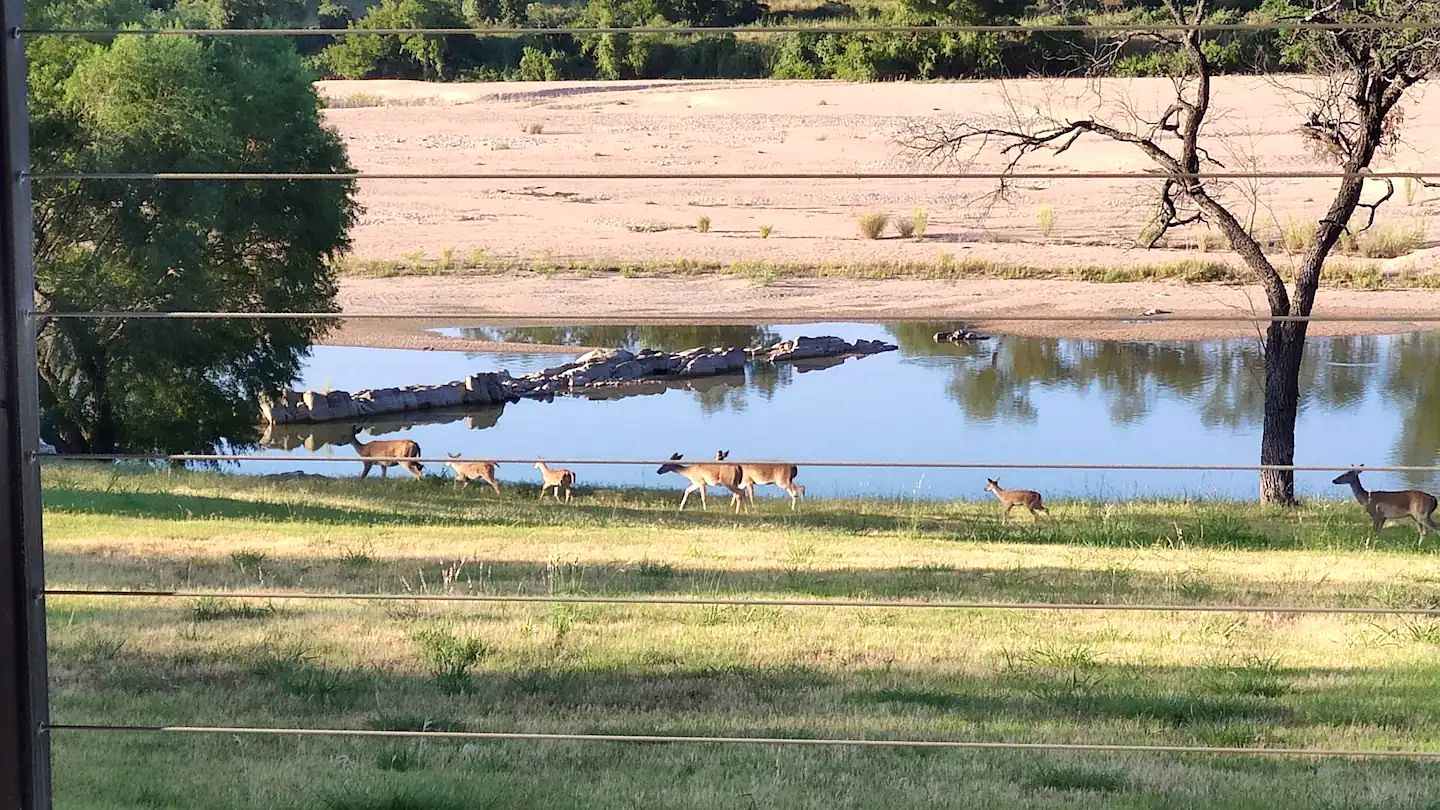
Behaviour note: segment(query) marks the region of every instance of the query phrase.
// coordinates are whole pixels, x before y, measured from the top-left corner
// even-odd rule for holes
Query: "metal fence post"
[[[31,453],[38,445],[38,399],[36,367],[34,272],[30,186],[23,173],[29,166],[29,139],[24,46],[21,34],[23,0],[0,0],[0,159],[0,334],[0,539],[0,734],[0,807],[21,810],[47,810],[50,806],[47,683],[39,473]]]

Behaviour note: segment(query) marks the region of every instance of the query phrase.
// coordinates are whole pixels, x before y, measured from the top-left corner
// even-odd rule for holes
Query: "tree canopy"
[[[42,310],[102,310],[333,311],[336,288],[330,259],[349,246],[348,233],[357,213],[351,181],[149,182],[37,182],[34,192],[38,306]],[[160,171],[341,172],[351,171],[340,137],[323,127],[310,76],[288,41],[121,36],[103,44],[55,37],[33,40],[29,49],[33,163],[38,172]],[[254,434],[257,397],[291,382],[324,320],[112,320],[42,320],[38,346],[45,433],[64,449],[83,451],[204,451],[226,439],[244,442]],[[119,25],[176,18],[127,0],[46,8],[36,12],[48,23]],[[264,14],[251,2],[237,14]]]

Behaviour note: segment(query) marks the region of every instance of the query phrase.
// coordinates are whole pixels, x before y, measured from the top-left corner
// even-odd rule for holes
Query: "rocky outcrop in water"
[[[675,353],[644,349],[634,353],[624,349],[591,351],[566,364],[514,378],[506,371],[474,374],[463,380],[443,384],[367,389],[352,393],[344,391],[284,391],[279,397],[262,399],[260,406],[262,423],[269,425],[315,422],[368,421],[375,416],[423,410],[494,406],[524,398],[548,399],[558,395],[586,395],[605,391],[725,375],[743,374],[747,361],[753,358],[776,363],[868,355],[897,348],[889,343],[861,340],[849,343],[837,337],[803,337],[749,350],[731,347],[697,348]]]
[[[751,356],[766,359],[772,362],[789,362],[820,358],[835,358],[867,355],[896,350],[898,346],[880,341],[860,340],[850,343],[834,336],[802,337],[791,340],[778,342],[770,346],[750,350]]]

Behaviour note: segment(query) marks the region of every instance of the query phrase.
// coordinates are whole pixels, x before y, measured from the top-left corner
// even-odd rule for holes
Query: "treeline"
[[[1042,75],[1170,75],[1183,66],[1177,48],[1155,39],[1139,37],[1118,45],[1110,32],[970,33],[966,32],[742,33],[718,34],[556,34],[451,36],[399,35],[318,36],[301,45],[318,75],[335,78],[390,78],[469,81],[589,79],[727,78],[834,79],[864,81]],[[973,0],[904,0],[864,14],[837,3],[791,14],[772,14],[761,0],[589,0],[584,5],[560,6],[509,0],[381,0],[356,19],[343,5],[325,0],[312,23],[321,28],[555,28],[725,26],[844,23],[919,26],[958,22],[1023,25],[1168,22],[1160,8],[1050,12]],[[1302,69],[1284,32],[1271,31],[1212,33],[1204,48],[1217,73],[1248,73]],[[1264,4],[1221,8],[1205,18],[1210,23],[1262,23],[1287,14],[1282,0],[1266,0]]]

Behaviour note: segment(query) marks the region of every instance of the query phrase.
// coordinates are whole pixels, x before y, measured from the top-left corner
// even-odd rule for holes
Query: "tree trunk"
[[[1305,343],[1306,322],[1273,322],[1268,326],[1265,347],[1265,379],[1264,416],[1261,446],[1261,465],[1294,465],[1295,429],[1298,416],[1300,371]],[[1260,474],[1260,495],[1262,503],[1291,505],[1295,503],[1294,471],[1262,470]]]

